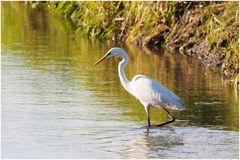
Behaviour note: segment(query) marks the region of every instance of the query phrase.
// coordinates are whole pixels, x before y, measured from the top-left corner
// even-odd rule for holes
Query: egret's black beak
[[[94,67],[98,64],[104,60],[110,55],[111,55],[111,52],[109,52],[105,55],[94,64]]]

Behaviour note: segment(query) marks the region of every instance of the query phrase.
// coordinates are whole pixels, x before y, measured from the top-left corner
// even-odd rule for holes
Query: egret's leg
[[[156,126],[158,127],[171,123],[175,121],[175,117],[164,107],[162,107],[168,114],[168,116],[172,119],[170,120],[165,122],[158,125]]]
[[[150,121],[150,107],[147,108],[147,113],[148,123],[148,127],[150,127],[151,126]]]
[[[150,105],[146,105],[145,108],[147,114],[148,126],[149,128],[151,126],[150,121]]]

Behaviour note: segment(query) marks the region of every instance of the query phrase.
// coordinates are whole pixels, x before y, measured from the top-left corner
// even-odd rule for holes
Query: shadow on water
[[[167,51],[161,52],[125,44],[116,44],[83,38],[80,34],[76,33],[70,23],[51,16],[43,10],[27,8],[24,3],[14,2],[2,2],[2,49],[1,53],[2,91],[2,158],[238,158],[238,132],[239,128],[238,107],[238,100],[231,86],[225,84],[220,75],[208,69],[197,60],[183,55],[172,54]],[[148,131],[144,128],[131,126],[142,126],[147,124],[146,114],[142,105],[122,88],[118,78],[117,67],[120,57],[115,57],[94,68],[92,66],[96,60],[106,53],[108,49],[116,45],[125,49],[129,54],[129,61],[125,69],[127,77],[131,78],[136,74],[143,74],[158,80],[167,87],[176,93],[185,101],[186,110],[180,112],[172,111],[177,120],[171,125],[161,128],[155,128]],[[153,124],[165,121],[168,117],[163,110],[153,108],[151,112],[151,120]]]

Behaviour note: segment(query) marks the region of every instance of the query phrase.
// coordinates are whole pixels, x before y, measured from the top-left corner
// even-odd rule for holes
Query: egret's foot
[[[148,127],[150,128],[151,126],[149,122],[147,126]]]
[[[165,122],[157,125],[157,127],[161,127],[167,124],[172,123],[175,121],[175,117],[164,107],[162,107],[168,114],[168,116],[172,119],[170,120]]]
[[[156,125],[157,127],[161,127],[167,124],[173,123],[175,120],[174,116],[173,118],[172,116],[172,120],[166,122]]]
[[[161,128],[166,128],[164,127],[168,128],[168,126],[166,125],[161,125],[160,123],[161,126],[158,125],[160,124],[154,124],[149,127],[148,125],[142,126],[148,130],[152,129]]]
[[[152,126],[148,127],[149,128],[157,128],[157,125],[150,125]]]
[[[147,125],[144,125],[143,127],[148,129],[152,128],[156,128],[154,126],[156,125],[149,125],[151,126]]]

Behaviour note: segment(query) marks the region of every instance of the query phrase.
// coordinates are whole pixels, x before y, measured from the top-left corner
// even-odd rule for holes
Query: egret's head
[[[104,60],[110,58],[115,55],[120,54],[121,54],[122,50],[121,48],[113,48],[111,49],[101,58],[93,65],[95,66]]]

